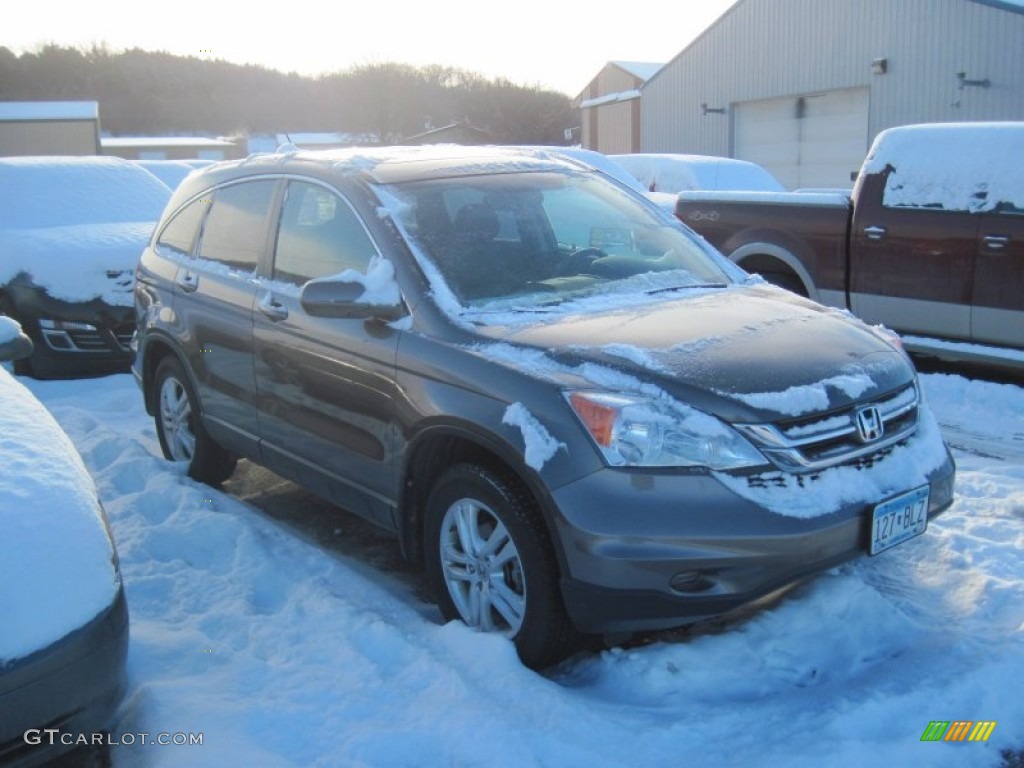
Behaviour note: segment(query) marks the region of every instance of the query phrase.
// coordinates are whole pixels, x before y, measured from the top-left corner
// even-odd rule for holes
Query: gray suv
[[[953,501],[954,466],[905,354],[893,335],[772,286],[743,272],[653,204],[586,165],[542,150],[436,147],[264,155],[210,167],[185,179],[172,198],[137,269],[136,304],[139,329],[134,367],[166,457],[187,463],[191,477],[215,484],[229,477],[239,456],[251,459],[395,533],[405,556],[423,565],[445,617],[510,637],[526,665],[542,667],[572,652],[581,635],[671,628],[721,613],[860,554],[877,554],[917,534]]]

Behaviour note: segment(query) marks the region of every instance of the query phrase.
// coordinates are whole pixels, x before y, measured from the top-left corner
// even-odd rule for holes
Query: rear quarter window
[[[176,213],[162,231],[157,241],[157,248],[162,251],[183,256],[191,255],[198,236],[203,219],[209,207],[210,197],[204,197],[190,203]]]

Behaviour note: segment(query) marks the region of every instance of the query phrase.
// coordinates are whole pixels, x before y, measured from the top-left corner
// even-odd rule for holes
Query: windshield
[[[403,228],[430,260],[464,306],[479,306],[514,298],[516,306],[527,308],[599,292],[637,290],[659,290],[729,284],[730,278],[697,239],[634,196],[594,173],[545,171],[471,176],[397,184],[387,189],[404,203],[401,214]]]

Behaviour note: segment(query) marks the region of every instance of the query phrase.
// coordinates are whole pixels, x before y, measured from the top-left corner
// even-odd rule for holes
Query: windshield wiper
[[[703,289],[719,289],[729,287],[724,283],[705,283],[701,284],[689,284],[653,289],[646,291],[646,295],[653,295],[661,293],[684,290]]]

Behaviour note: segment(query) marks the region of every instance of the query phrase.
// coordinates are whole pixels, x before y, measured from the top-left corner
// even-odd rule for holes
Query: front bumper
[[[666,629],[720,615],[793,582],[868,552],[872,503],[851,504],[826,515],[802,519],[776,514],[738,496],[708,474],[634,472],[606,469],[561,488],[553,494],[558,510],[555,522],[564,560],[562,590],[567,612],[581,631],[595,633]],[[929,520],[948,508],[953,500],[954,463],[948,452],[946,462],[930,474]]]
[[[125,684],[125,666],[129,637],[128,611],[122,586],[111,605],[91,621],[50,646],[0,669],[0,764],[8,768],[38,765],[73,747],[63,745],[58,741],[51,746],[45,738],[40,745],[28,744],[24,733],[31,729],[59,729],[62,733],[79,734],[97,733],[108,726],[124,692]]]
[[[134,308],[127,306],[112,306],[99,299],[79,303],[63,301],[50,296],[44,291],[30,284],[11,283],[6,289],[14,304],[17,318],[35,346],[29,361],[31,372],[39,378],[54,378],[103,375],[128,371],[131,360],[129,342],[135,327]],[[69,329],[43,327],[57,323],[75,323],[76,327]]]

